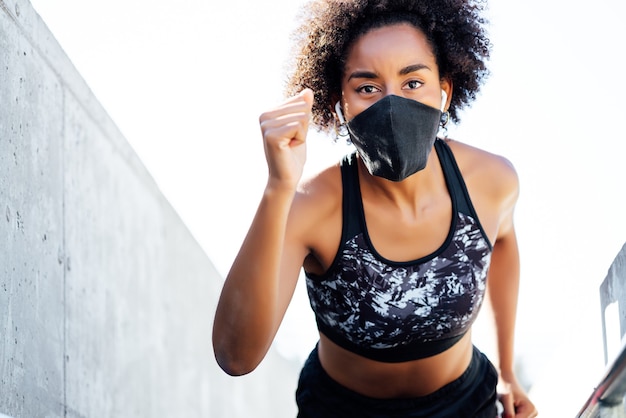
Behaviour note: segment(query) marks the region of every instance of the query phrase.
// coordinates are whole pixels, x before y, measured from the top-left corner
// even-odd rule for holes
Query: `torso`
[[[428,181],[420,184],[426,188],[414,205],[392,205],[369,180],[367,171],[360,166],[361,192],[368,232],[372,243],[378,253],[386,258],[398,261],[415,260],[433,252],[441,246],[449,232],[452,214],[451,203],[442,172],[433,151],[428,170]],[[355,354],[338,346],[321,333],[319,345],[320,360],[327,373],[339,383],[359,393],[376,398],[387,398],[423,396],[436,390],[459,377],[468,366],[472,353],[471,337],[469,331],[460,341],[442,353],[427,358],[396,363],[379,362]],[[310,220],[311,225],[308,246],[311,251],[304,264],[305,271],[322,275],[331,266],[340,245],[342,227],[341,178],[339,167],[331,167],[307,185],[306,201],[320,210],[306,211],[318,214],[317,222]],[[450,145],[460,168],[482,226],[490,242],[495,242],[502,209],[500,200],[507,194],[493,184],[494,172],[506,171],[508,164],[498,157],[450,140]]]
[[[470,362],[472,354],[471,334],[467,333],[462,339],[449,349],[437,355],[423,359],[399,363],[385,363],[374,361],[350,352],[338,346],[321,334],[318,349],[321,364],[330,377],[342,385],[360,394],[374,398],[386,399],[397,398],[412,398],[427,395],[455,380],[466,370]]]

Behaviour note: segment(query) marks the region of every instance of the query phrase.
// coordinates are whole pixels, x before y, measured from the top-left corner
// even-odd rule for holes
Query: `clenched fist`
[[[264,143],[264,148],[269,171],[268,187],[294,190],[301,178],[306,157],[306,138],[311,117],[311,112],[313,101],[313,92],[309,89],[305,89],[297,95],[290,98],[277,107],[262,114],[259,119]]]

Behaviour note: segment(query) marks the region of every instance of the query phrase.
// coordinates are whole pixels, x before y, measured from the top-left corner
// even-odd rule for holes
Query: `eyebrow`
[[[406,75],[411,73],[414,72],[425,69],[431,71],[430,67],[424,64],[413,64],[415,65],[410,65],[400,70],[399,74],[402,75]]]
[[[432,70],[427,65],[423,64],[414,64],[403,68],[399,71],[399,75],[406,75],[424,69],[428,70]],[[357,70],[348,76],[348,81],[354,78],[358,78],[373,79],[378,78],[378,74],[374,72],[370,71],[359,71]]]
[[[348,81],[354,78],[355,78],[375,79],[379,76],[375,73],[370,71],[356,71],[352,73],[351,73],[348,79]]]

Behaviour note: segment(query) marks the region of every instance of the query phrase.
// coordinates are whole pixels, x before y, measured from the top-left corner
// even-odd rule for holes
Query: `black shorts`
[[[361,395],[341,385],[332,379],[322,368],[316,347],[309,356],[301,372],[296,393],[296,401],[299,409],[298,418],[389,418],[393,417],[432,418],[470,418],[497,418],[496,404],[497,400],[496,388],[498,376],[496,371],[485,355],[475,348],[471,362],[467,369],[459,378],[427,396],[404,399],[376,399]]]

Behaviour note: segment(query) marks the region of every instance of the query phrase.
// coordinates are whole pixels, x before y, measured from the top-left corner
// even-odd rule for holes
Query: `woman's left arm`
[[[513,223],[513,210],[517,196],[517,180],[513,189],[504,205],[500,219],[497,238],[494,244],[488,280],[488,294],[494,317],[497,340],[497,346],[499,361],[499,382],[498,389],[504,409],[503,418],[516,417],[536,417],[538,412],[517,380],[514,369],[514,337],[520,278],[520,260],[517,240]]]

